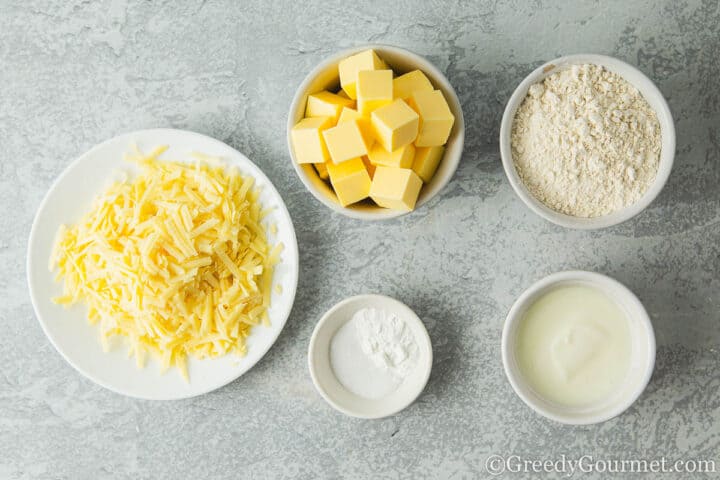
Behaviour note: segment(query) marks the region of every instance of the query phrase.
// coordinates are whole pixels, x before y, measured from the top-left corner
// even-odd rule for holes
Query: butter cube
[[[352,99],[356,99],[356,85],[358,72],[368,70],[377,70],[386,69],[387,65],[377,55],[374,50],[370,49],[351,56],[339,62],[338,67],[341,87],[348,95]]]
[[[315,163],[313,165],[318,174],[319,177],[324,180],[327,180],[329,177],[327,166],[327,164],[323,163]]]
[[[361,129],[357,121],[346,121],[336,126],[323,131],[323,136],[332,161],[337,164],[368,154],[368,146]]]
[[[371,129],[369,117],[363,116],[356,110],[346,107],[344,107],[341,112],[337,122],[339,124],[349,121],[357,121],[368,147],[372,146],[375,141]]]
[[[376,165],[374,165],[371,161],[368,156],[364,156],[363,155],[362,160],[369,175],[371,179],[375,176],[374,175],[376,169]]]
[[[320,163],[328,161],[330,157],[323,137],[322,132],[333,125],[333,121],[331,117],[314,117],[312,118],[304,118],[295,125],[291,131],[291,138],[296,159],[298,163]]]
[[[417,147],[412,168],[423,181],[424,183],[428,183],[432,179],[443,156],[445,148],[444,146],[435,146],[431,147]]]
[[[339,115],[337,123],[339,124],[345,122],[354,120],[367,119],[367,117],[363,117],[357,110],[347,107],[344,107]]]
[[[355,158],[339,164],[328,163],[327,167],[331,183],[338,199],[342,206],[346,206],[368,197],[370,192],[371,183],[371,179],[361,158]]]
[[[369,151],[368,155],[371,162],[376,165],[400,168],[412,168],[416,149],[414,145],[410,143],[391,152],[387,152],[381,145],[375,144]]]
[[[442,93],[438,89],[431,92],[421,91],[414,92],[408,102],[411,108],[418,113],[420,117],[420,121],[419,132],[414,144],[418,147],[436,146],[445,144],[453,126],[454,122],[454,117]]]
[[[305,117],[331,117],[336,121],[343,107],[349,107],[353,105],[353,101],[328,91],[323,91],[308,96],[305,113]]]
[[[342,88],[336,92],[337,95],[342,97],[348,99],[352,100]]]
[[[415,91],[432,91],[434,88],[429,80],[421,70],[415,70],[398,77],[393,80],[393,91],[394,99],[400,99],[407,100]]]
[[[358,111],[363,115],[368,115],[374,110],[378,108],[391,103],[393,99],[393,75],[392,70],[371,70],[358,72],[358,77],[356,90]]]
[[[371,126],[376,139],[387,151],[393,151],[403,146],[413,142],[417,136],[419,128],[419,115],[402,100],[398,99],[392,103],[382,107],[372,112],[371,117]]]
[[[413,210],[422,186],[422,181],[414,171],[410,169],[377,166],[370,190],[370,196],[375,203],[382,207],[405,211]]]

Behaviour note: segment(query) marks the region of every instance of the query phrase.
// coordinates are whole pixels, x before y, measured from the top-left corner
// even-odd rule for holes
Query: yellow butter
[[[375,165],[402,168],[411,168],[413,164],[416,149],[412,143],[403,146],[391,152],[386,151],[380,144],[376,143],[373,147],[370,148],[368,156],[371,162]]]
[[[436,146],[445,144],[451,132],[454,122],[454,117],[442,93],[438,89],[430,92],[426,91],[418,91],[413,93],[408,102],[411,108],[419,114],[420,120],[419,132],[414,144],[418,147]]]
[[[368,145],[358,122],[354,120],[342,122],[336,126],[323,131],[323,137],[332,161],[337,164],[368,154]]]
[[[443,156],[445,148],[444,146],[434,146],[432,147],[420,147],[416,148],[415,156],[413,161],[412,168],[423,181],[424,183],[428,183],[432,179]]]
[[[361,115],[358,111],[351,108],[344,107],[341,112],[337,122],[339,124],[349,121],[357,121],[359,127],[365,139],[365,144],[369,147],[375,142],[371,129],[369,117]]]
[[[418,133],[419,125],[419,115],[402,100],[399,99],[388,105],[379,108],[371,113],[371,126],[376,140],[388,151],[393,151],[414,141]]]
[[[351,99],[356,99],[356,85],[358,72],[368,70],[377,70],[386,69],[387,65],[377,55],[374,50],[370,49],[351,56],[340,61],[338,67],[341,87]]]
[[[369,175],[371,179],[375,176],[374,175],[376,169],[376,165],[374,165],[371,161],[368,156],[364,156],[363,155],[362,160]]]
[[[342,110],[338,119],[338,124],[343,123],[349,121],[356,120],[367,119],[367,117],[363,117],[357,110],[347,107],[342,109]]]
[[[319,177],[324,180],[327,180],[329,177],[327,166],[325,163],[315,163],[313,165],[318,174]]]
[[[358,72],[356,93],[358,110],[361,114],[366,116],[378,108],[391,103],[393,99],[393,75],[392,70],[370,70]]]
[[[407,100],[415,91],[432,91],[434,88],[429,80],[421,70],[414,70],[398,77],[393,80],[393,95],[395,99],[400,99]]]
[[[305,113],[305,117],[332,117],[335,122],[338,118],[343,107],[350,107],[354,104],[352,100],[338,95],[328,91],[323,91],[308,96]]]
[[[359,201],[368,197],[370,192],[371,180],[370,176],[361,158],[355,158],[338,164],[328,163],[327,166],[331,182],[336,195],[340,203],[343,207]]]
[[[342,88],[336,92],[337,95],[347,99],[354,100],[350,98],[345,91]]]
[[[387,208],[399,210],[413,210],[415,206],[422,184],[422,180],[413,170],[409,169],[378,166],[375,172],[370,189],[370,197],[380,206]]]
[[[328,161],[330,157],[323,138],[322,132],[333,125],[333,119],[330,117],[314,117],[303,119],[295,125],[291,131],[291,138],[297,162],[301,164],[306,163],[320,163]]]

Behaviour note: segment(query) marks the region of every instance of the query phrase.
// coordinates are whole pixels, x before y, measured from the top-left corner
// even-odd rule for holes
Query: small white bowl
[[[520,296],[509,311],[502,333],[502,359],[506,375],[511,385],[519,397],[530,407],[538,413],[548,418],[565,424],[580,425],[598,423],[608,420],[620,414],[632,405],[644,390],[650,379],[654,368],[656,347],[654,332],[649,316],[638,298],[626,287],[617,281],[604,275],[583,271],[566,271],[550,275],[535,283]],[[526,311],[540,296],[562,285],[578,285],[578,284],[596,288],[615,301],[625,313],[629,323],[632,339],[632,348],[630,369],[623,384],[617,392],[609,398],[595,405],[579,408],[568,407],[547,400],[533,390],[528,384],[520,371],[515,356],[515,345],[518,327]]]
[[[311,377],[318,392],[333,408],[347,415],[359,418],[372,419],[390,416],[404,409],[414,402],[423,390],[429,378],[432,365],[432,347],[430,338],[420,318],[407,306],[401,302],[387,296],[367,294],[348,298],[338,303],[325,313],[316,326],[311,337],[308,354],[308,361]],[[418,348],[419,355],[416,367],[397,389],[384,397],[372,400],[361,397],[347,390],[336,377],[330,362],[330,344],[337,331],[359,310],[364,308],[375,308],[393,313],[403,320],[414,335]]]
[[[304,116],[308,95],[327,89],[334,91],[340,89],[338,69],[339,62],[352,55],[368,49],[374,49],[381,58],[391,67],[397,75],[418,69],[426,75],[436,89],[441,90],[456,120],[447,142],[444,155],[434,176],[428,184],[423,185],[415,207],[416,210],[441,191],[450,180],[458,166],[463,150],[465,130],[464,118],[459,100],[452,86],[442,72],[426,59],[408,50],[392,46],[371,44],[345,50],[337,53],[325,60],[309,73],[296,92],[290,108],[287,126],[287,142],[293,165],[301,180],[314,197],[331,209],[349,217],[364,220],[374,220],[394,218],[411,212],[383,208],[366,201],[344,207],[339,203],[333,190],[320,178],[311,164],[298,164],[295,155],[290,136],[291,130]]]
[[[657,196],[664,186],[671,171],[674,159],[676,138],[674,125],[671,113],[667,103],[662,94],[652,81],[638,69],[622,61],[608,56],[588,54],[578,54],[564,57],[553,60],[539,67],[527,76],[517,88],[509,99],[502,118],[499,143],[504,170],[515,192],[530,209],[540,216],[553,223],[567,228],[582,229],[596,229],[608,227],[626,221],[643,211]],[[591,64],[600,65],[624,78],[628,82],[638,89],[652,109],[656,112],[661,129],[661,150],[657,175],[653,183],[642,198],[632,205],[603,216],[590,218],[578,217],[561,213],[549,208],[531,194],[522,181],[516,171],[511,153],[511,138],[512,126],[517,110],[527,95],[530,86],[542,81],[550,75],[573,65]]]

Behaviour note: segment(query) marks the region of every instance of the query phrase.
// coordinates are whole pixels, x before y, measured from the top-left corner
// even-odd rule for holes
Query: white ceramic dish
[[[567,271],[550,275],[535,283],[523,293],[513,305],[506,319],[502,334],[502,358],[506,375],[516,393],[531,408],[545,417],[562,423],[579,425],[603,422],[620,414],[633,404],[647,386],[653,372],[655,359],[655,340],[653,328],[647,312],[636,296],[622,284],[611,278],[600,274],[582,271]],[[623,385],[613,396],[598,404],[580,408],[571,408],[548,401],[534,391],[527,383],[519,370],[515,356],[515,345],[517,329],[527,309],[543,294],[562,285],[578,285],[586,285],[598,289],[614,300],[625,313],[629,322],[632,339],[631,365]]]
[[[55,182],[41,204],[34,221],[29,239],[27,265],[30,294],[37,317],[48,338],[62,356],[83,375],[104,387],[121,394],[146,399],[178,399],[202,394],[220,387],[237,378],[258,362],[273,344],[284,326],[294,300],[298,276],[298,248],[293,225],[282,199],[270,181],[261,170],[242,154],[222,142],[197,133],[168,129],[153,129],[121,135],[96,146],[72,163]],[[272,303],[269,313],[271,326],[254,328],[248,340],[248,354],[243,359],[232,355],[210,360],[188,360],[190,383],[185,382],[179,373],[171,369],[160,375],[157,362],[151,359],[145,369],[136,369],[134,358],[127,358],[126,345],[119,345],[108,353],[104,353],[100,345],[97,327],[90,326],[86,319],[86,308],[78,306],[68,309],[52,303],[51,298],[61,294],[62,284],[54,281],[54,273],[48,272],[48,260],[59,224],[72,224],[88,209],[92,200],[120,171],[133,172],[135,167],[121,159],[133,142],[144,152],[162,144],[171,146],[162,158],[191,161],[189,153],[196,152],[224,158],[229,165],[237,166],[243,173],[252,175],[262,190],[261,201],[264,206],[275,208],[267,217],[267,222],[277,224],[278,233],[269,237],[273,242],[282,242],[285,246],[272,283],[282,285],[282,293],[278,294],[273,287]]]
[[[676,138],[674,124],[668,104],[659,90],[650,79],[635,67],[612,57],[588,54],[578,54],[555,59],[539,67],[527,76],[517,88],[509,99],[502,118],[499,143],[504,170],[515,192],[530,209],[540,216],[551,222],[564,227],[579,229],[595,229],[608,227],[626,221],[643,211],[657,196],[664,186],[671,171],[674,159]],[[512,126],[517,109],[525,98],[530,86],[543,80],[549,75],[573,65],[592,64],[600,65],[617,74],[636,87],[656,113],[661,127],[661,151],[658,170],[655,180],[642,198],[634,204],[605,216],[590,218],[577,217],[560,213],[544,205],[529,192],[518,175],[514,166],[511,150],[511,136]]]
[[[315,198],[331,209],[349,217],[364,220],[374,220],[394,218],[411,212],[386,209],[363,201],[347,207],[340,205],[334,192],[317,174],[313,166],[309,164],[297,164],[290,136],[291,128],[303,118],[308,95],[327,89],[335,91],[340,88],[339,82],[338,65],[340,61],[352,55],[368,49],[374,49],[377,53],[395,72],[400,74],[417,69],[423,71],[435,88],[441,90],[455,118],[455,123],[447,143],[444,156],[431,182],[423,186],[416,204],[416,210],[426,203],[446,186],[457,168],[463,151],[465,128],[463,113],[459,100],[452,86],[442,72],[426,59],[412,52],[398,47],[371,44],[345,50],[337,53],[326,59],[308,74],[296,92],[290,108],[287,127],[287,142],[293,165],[302,182]]]
[[[335,409],[350,416],[369,419],[386,417],[395,414],[413,403],[423,390],[429,378],[432,366],[432,347],[430,339],[422,321],[409,307],[395,299],[380,295],[359,295],[341,301],[324,314],[314,329],[309,346],[308,357],[309,369],[314,385],[322,397]],[[370,401],[349,391],[339,382],[334,373],[330,361],[330,344],[334,335],[358,310],[371,307],[381,309],[394,313],[404,320],[413,333],[419,348],[418,364],[414,370],[394,392],[380,399]]]

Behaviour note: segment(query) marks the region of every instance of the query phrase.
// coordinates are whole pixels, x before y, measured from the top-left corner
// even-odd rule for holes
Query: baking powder
[[[340,328],[333,338],[330,345],[330,362],[336,377],[343,386],[356,395],[370,399],[382,398],[397,388],[407,376],[411,374],[418,361],[418,348],[414,335],[404,320],[392,313],[374,308],[365,308],[356,312],[351,319]]]

